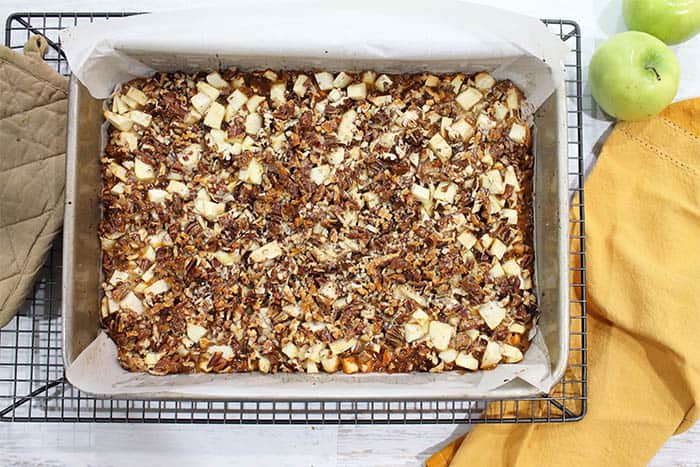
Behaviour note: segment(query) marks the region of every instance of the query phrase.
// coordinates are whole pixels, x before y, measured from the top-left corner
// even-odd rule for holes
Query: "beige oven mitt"
[[[67,80],[48,66],[42,59],[48,47],[42,36],[34,36],[25,44],[23,56],[5,47],[0,47],[0,328],[8,323],[31,290],[37,272],[41,269],[54,237],[62,225],[63,215],[65,171],[65,138],[67,103]]]

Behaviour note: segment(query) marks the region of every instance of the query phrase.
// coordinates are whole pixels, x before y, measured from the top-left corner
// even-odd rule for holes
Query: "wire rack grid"
[[[81,422],[222,423],[270,424],[404,424],[540,422],[568,422],[580,420],[585,414],[587,391],[584,226],[582,123],[582,74],[580,60],[581,37],[578,24],[567,20],[542,20],[551,31],[569,45],[571,51],[566,62],[568,110],[568,176],[573,208],[579,215],[572,218],[570,244],[572,271],[571,334],[569,367],[562,382],[548,395],[514,401],[496,401],[486,410],[486,402],[469,400],[367,401],[362,400],[289,402],[259,401],[255,402],[157,401],[101,399],[80,392],[66,381],[63,368],[61,332],[61,241],[57,238],[30,296],[13,321],[0,331],[0,421]],[[32,35],[42,34],[51,46],[45,58],[48,64],[66,76],[70,71],[61,48],[59,31],[70,26],[125,16],[130,13],[15,13],[6,22],[5,44],[12,49],[20,49]]]

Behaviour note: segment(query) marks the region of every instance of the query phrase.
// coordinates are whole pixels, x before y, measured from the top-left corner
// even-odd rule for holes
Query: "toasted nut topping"
[[[230,69],[203,73],[161,73],[122,84],[106,107],[108,141],[102,155],[102,219],[99,227],[104,283],[98,312],[107,331],[117,344],[122,367],[158,375],[173,373],[292,372],[333,373],[474,371],[523,360],[537,312],[532,239],[532,159],[530,129],[524,118],[525,96],[509,81],[498,81],[485,72],[470,75],[428,73],[396,75],[346,71],[307,73],[283,70],[241,71]]]

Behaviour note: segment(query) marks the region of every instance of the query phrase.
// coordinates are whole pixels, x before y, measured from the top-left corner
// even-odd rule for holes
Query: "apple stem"
[[[646,69],[651,71],[655,74],[657,81],[661,81],[661,77],[657,71],[655,67],[651,66],[647,66]]]

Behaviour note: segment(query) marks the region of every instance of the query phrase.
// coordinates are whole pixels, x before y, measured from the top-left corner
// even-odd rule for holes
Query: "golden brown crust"
[[[103,251],[103,322],[118,347],[120,362],[126,369],[161,374],[181,372],[301,371],[388,372],[471,370],[522,360],[537,305],[531,281],[533,273],[530,130],[521,117],[522,95],[510,81],[496,81],[487,74],[413,75],[341,74],[227,70],[207,75],[161,74],[126,84],[111,102],[109,140],[103,159],[103,217],[100,228]]]

